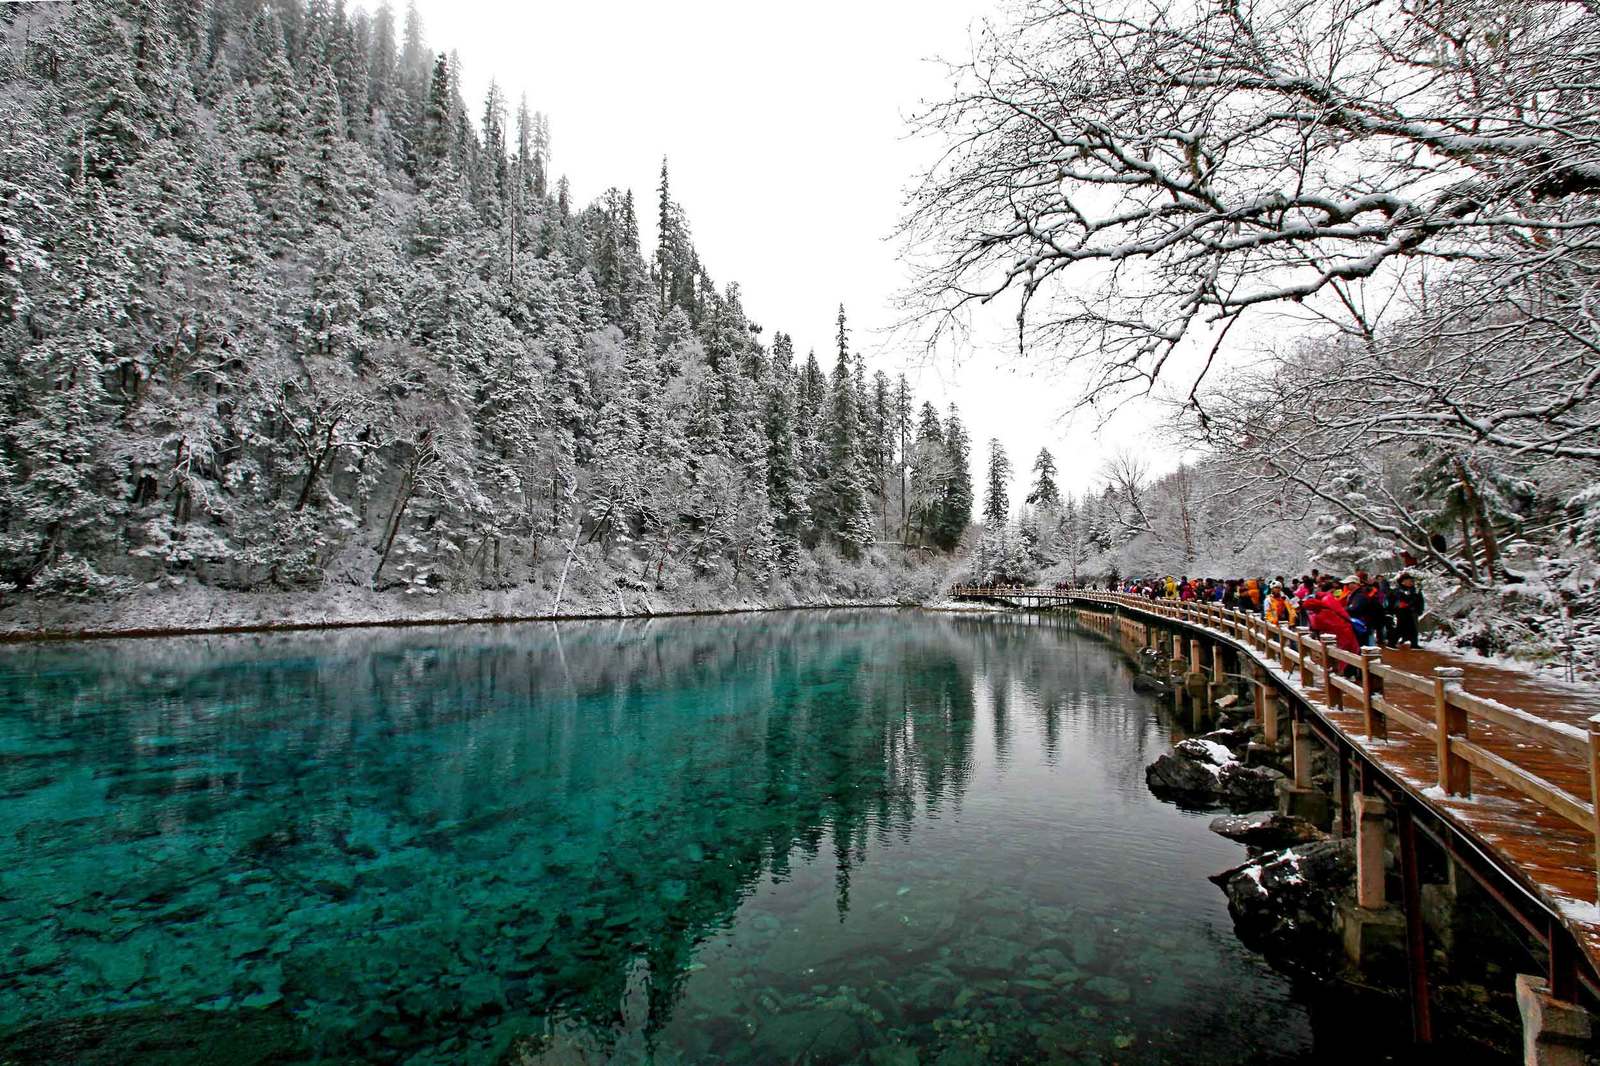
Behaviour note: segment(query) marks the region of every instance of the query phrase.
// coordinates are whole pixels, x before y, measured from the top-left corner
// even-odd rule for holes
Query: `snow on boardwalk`
[[[1278,683],[1296,692],[1345,742],[1385,770],[1421,804],[1433,811],[1569,928],[1596,972],[1600,972],[1600,902],[1597,898],[1596,832],[1554,812],[1549,806],[1479,770],[1473,771],[1470,796],[1448,795],[1440,788],[1436,739],[1391,719],[1387,738],[1368,740],[1361,702],[1346,695],[1344,708],[1326,706],[1324,680],[1317,670],[1310,687],[1301,686],[1298,669],[1283,669],[1273,656],[1235,633],[1190,618],[1177,619],[1137,601],[1118,603],[1126,611],[1226,641],[1267,668]],[[1382,649],[1382,664],[1430,680],[1435,667],[1454,667],[1463,670],[1462,689],[1506,718],[1534,717],[1554,728],[1548,731],[1555,743],[1543,743],[1469,713],[1471,743],[1556,787],[1585,809],[1592,799],[1589,759],[1578,755],[1579,740],[1587,746],[1588,719],[1600,713],[1600,689],[1557,682],[1467,656],[1447,654],[1431,649]],[[1436,719],[1432,693],[1392,684],[1383,694],[1389,704],[1430,724]],[[1085,599],[1068,593],[1063,599]]]

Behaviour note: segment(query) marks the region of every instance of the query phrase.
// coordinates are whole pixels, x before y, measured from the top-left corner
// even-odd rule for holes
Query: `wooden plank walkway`
[[[1588,960],[1590,975],[1600,974],[1600,908],[1597,904],[1600,828],[1595,812],[1600,783],[1591,719],[1600,714],[1600,691],[1546,680],[1467,657],[1442,655],[1430,650],[1382,649],[1364,670],[1353,665],[1361,660],[1321,648],[1305,631],[1268,626],[1261,618],[1208,605],[1191,605],[1104,593],[967,589],[967,593],[995,598],[1119,609],[1225,643],[1263,668],[1351,746],[1403,786],[1411,798],[1488,856],[1502,873],[1536,899],[1565,926]],[[1441,784],[1437,723],[1445,720],[1450,715],[1445,759],[1470,778],[1470,795],[1452,795]],[[1459,687],[1435,682],[1436,667],[1462,670]],[[1323,664],[1332,661],[1336,678],[1333,701]],[[1340,656],[1356,677],[1340,678]]]

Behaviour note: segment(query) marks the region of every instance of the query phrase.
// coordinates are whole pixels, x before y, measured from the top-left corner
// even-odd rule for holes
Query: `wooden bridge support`
[[[1269,673],[1263,668],[1257,668],[1256,673],[1257,684],[1256,694],[1258,713],[1265,743],[1274,750],[1278,748],[1280,732],[1280,702],[1275,687],[1269,683]]]
[[[1379,910],[1387,905],[1385,892],[1388,810],[1387,804],[1378,796],[1364,794],[1357,797],[1358,818],[1356,827],[1357,905],[1367,910]]]
[[[1331,797],[1313,785],[1313,762],[1316,740],[1312,725],[1297,714],[1291,725],[1292,778],[1278,783],[1279,813],[1302,817],[1324,829],[1329,829],[1332,821]]]
[[[1397,823],[1402,894],[1406,933],[1408,970],[1410,981],[1413,1039],[1420,1044],[1430,1044],[1433,1039],[1430,986],[1421,899],[1420,868],[1416,832],[1412,810],[1408,804],[1402,803],[1397,808]]]
[[[1309,724],[1297,718],[1291,725],[1292,749],[1293,787],[1298,790],[1311,788],[1312,731]]]
[[[1351,758],[1342,750],[1338,755],[1337,798],[1339,806],[1339,816],[1334,835],[1347,840],[1353,832],[1353,812]]]
[[[1389,830],[1389,804],[1376,794],[1362,793],[1355,796],[1356,897],[1353,904],[1343,900],[1338,906],[1337,917],[1346,956],[1351,963],[1360,968],[1396,963],[1402,955],[1405,943],[1406,919],[1401,911],[1388,904],[1386,888],[1386,855],[1391,837]]]

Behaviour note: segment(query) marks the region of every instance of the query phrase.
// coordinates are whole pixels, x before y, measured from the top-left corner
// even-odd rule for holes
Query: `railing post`
[[[1309,627],[1295,627],[1295,633],[1296,645],[1300,668],[1302,688],[1309,689],[1313,683],[1313,676],[1311,657],[1307,645],[1307,639],[1310,635]]]
[[[1330,710],[1343,708],[1342,692],[1334,683],[1334,669],[1336,662],[1330,653],[1335,644],[1336,638],[1330,634],[1321,634],[1319,638],[1320,652],[1320,664],[1323,671],[1325,704]]]
[[[1382,679],[1373,675],[1373,667],[1379,664],[1381,652],[1378,648],[1363,648],[1361,653],[1362,657],[1361,676],[1362,694],[1362,708],[1367,739],[1387,739],[1387,721],[1374,706],[1374,696],[1382,692]]]
[[[1448,795],[1471,795],[1471,765],[1453,751],[1454,738],[1467,739],[1469,735],[1468,717],[1464,709],[1449,702],[1449,692],[1460,689],[1464,671],[1455,667],[1435,667],[1433,677],[1438,772],[1438,785]]]
[[[1595,849],[1595,861],[1597,877],[1597,901],[1600,901],[1600,714],[1588,719],[1588,730],[1590,761],[1591,801],[1593,809]]]

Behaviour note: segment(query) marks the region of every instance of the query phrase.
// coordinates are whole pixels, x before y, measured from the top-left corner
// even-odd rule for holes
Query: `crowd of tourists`
[[[1294,580],[1280,576],[1269,582],[1263,578],[1228,579],[1177,577],[1107,582],[1110,589],[1157,599],[1208,602],[1261,615],[1270,623],[1308,626],[1314,634],[1330,634],[1339,648],[1355,654],[1362,647],[1418,645],[1418,622],[1425,609],[1424,597],[1413,574],[1404,571],[1392,578],[1359,570],[1340,579],[1314,570]]]

